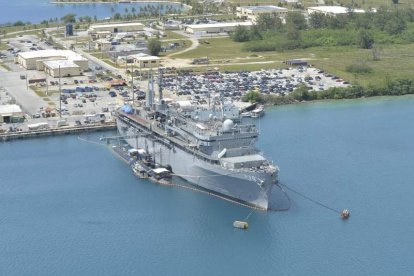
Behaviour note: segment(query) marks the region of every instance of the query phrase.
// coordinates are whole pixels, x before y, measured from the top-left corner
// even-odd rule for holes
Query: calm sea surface
[[[403,97],[286,106],[269,109],[260,123],[262,135],[258,146],[281,167],[280,182],[336,209],[349,208],[352,214],[348,221],[342,221],[339,216],[294,194],[289,194],[293,204],[288,212],[254,212],[249,219],[251,227],[246,231],[233,229],[232,222],[236,219],[244,219],[251,210],[206,195],[185,190],[160,186],[134,177],[129,168],[106,147],[82,141],[75,136],[70,136],[0,143],[0,275],[414,275],[414,184],[414,97]],[[84,136],[97,142],[102,133]]]
[[[140,8],[149,5],[156,6],[160,5],[167,6],[174,6],[177,10],[181,9],[180,4],[172,3],[132,3],[123,3],[121,4],[113,3],[67,4],[54,4],[47,0],[16,0],[12,1],[8,0],[0,0],[0,24],[19,21],[37,23],[41,22],[43,20],[48,20],[51,18],[60,18],[66,14],[73,13],[79,16],[90,16],[92,17],[96,15],[98,19],[109,17],[118,12],[124,15],[126,7],[130,14],[133,6],[138,14]]]

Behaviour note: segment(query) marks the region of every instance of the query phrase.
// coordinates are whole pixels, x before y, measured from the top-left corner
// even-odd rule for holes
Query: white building
[[[68,50],[42,50],[40,51],[31,51],[19,53],[17,57],[17,62],[22,66],[28,70],[34,70],[45,71],[50,74],[54,77],[58,76],[55,71],[55,66],[61,65],[61,76],[68,76],[66,75],[74,76],[79,75],[83,71],[87,70],[89,66],[88,60],[80,55],[72,51]]]
[[[267,6],[249,6],[239,7],[237,8],[237,12],[236,14],[238,18],[251,20],[252,22],[256,22],[257,18],[260,14],[275,14],[280,17],[283,18],[287,15],[288,11],[288,9],[281,7],[269,5]]]
[[[78,76],[82,73],[81,72],[80,66],[79,66],[73,62],[68,60],[54,60],[50,61],[45,61],[44,64],[44,71],[53,77],[67,77]]]
[[[117,33],[124,32],[139,32],[143,30],[144,26],[142,23],[132,22],[127,23],[106,24],[95,25],[91,25],[88,31],[88,33],[92,35],[93,36],[99,34]]]
[[[132,55],[128,56],[128,58],[132,59],[135,66],[141,69],[146,68],[155,68],[159,67],[160,63],[160,58],[156,56],[152,56],[142,53],[134,55]]]
[[[308,7],[308,14],[316,13],[320,13],[331,16],[335,16],[339,14],[346,14],[350,12],[350,11],[347,7],[337,6],[316,6],[314,7]],[[352,12],[357,13],[364,13],[366,12],[362,9],[352,9]]]
[[[99,39],[94,42],[95,44],[95,50],[100,51],[108,51],[110,50],[112,46],[111,42],[105,39]]]
[[[184,30],[188,33],[201,36],[204,35],[222,33],[229,33],[234,32],[237,26],[243,26],[247,28],[250,28],[253,24],[253,23],[249,21],[247,22],[230,22],[216,23],[204,24],[186,25]]]
[[[165,30],[179,30],[180,26],[180,22],[179,21],[169,20],[167,21],[162,21],[158,23],[158,29]]]
[[[0,123],[13,123],[20,122],[24,120],[24,114],[21,109],[18,105],[13,104],[11,105],[0,105]]]

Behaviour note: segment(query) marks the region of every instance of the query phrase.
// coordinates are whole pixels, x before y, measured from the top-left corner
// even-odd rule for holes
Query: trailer
[[[28,129],[32,131],[42,130],[46,130],[49,129],[49,124],[46,122],[42,122],[40,123],[30,124],[28,125]]]

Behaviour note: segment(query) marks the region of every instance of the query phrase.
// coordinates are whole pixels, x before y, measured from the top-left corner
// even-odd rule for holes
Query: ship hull
[[[170,166],[172,170],[173,174],[184,179],[193,185],[198,186],[230,199],[246,203],[259,208],[267,210],[269,205],[269,197],[272,187],[276,180],[277,175],[277,171],[272,174],[264,171],[247,172],[235,171],[226,169],[217,164],[213,164],[207,161],[200,159],[195,156],[172,145],[168,146],[162,143],[150,136],[143,136],[135,138],[128,138],[124,140],[132,147],[147,149],[154,158],[157,163],[163,166]],[[118,132],[123,136],[128,136],[135,135],[139,130],[121,120],[117,119]]]

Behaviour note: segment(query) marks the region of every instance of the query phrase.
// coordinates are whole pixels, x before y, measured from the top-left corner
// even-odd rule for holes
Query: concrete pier
[[[88,125],[69,127],[53,128],[45,130],[29,131],[25,131],[4,133],[0,134],[0,141],[8,141],[20,139],[32,138],[50,136],[64,135],[80,133],[101,131],[116,130],[116,123],[104,123],[106,124]]]

